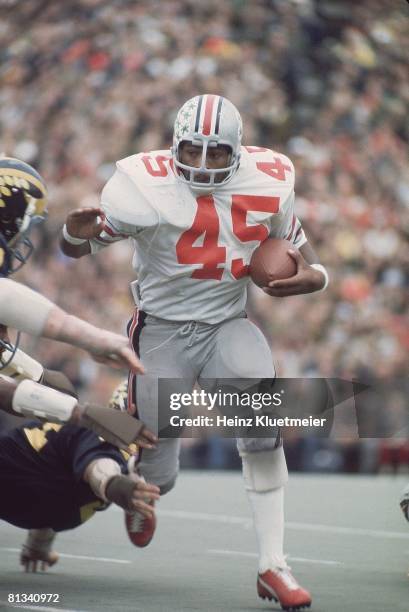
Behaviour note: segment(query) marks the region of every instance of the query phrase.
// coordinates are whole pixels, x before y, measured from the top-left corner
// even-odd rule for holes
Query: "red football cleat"
[[[298,610],[302,608],[310,607],[311,603],[311,595],[297,583],[295,579],[291,573],[290,568],[275,568],[258,575],[257,584],[258,595],[263,599],[267,598],[279,602],[283,610]]]
[[[146,547],[152,540],[156,527],[156,518],[155,514],[148,518],[139,512],[133,512],[131,513],[125,513],[125,522],[129,538],[134,545],[138,547]],[[151,502],[152,507],[155,502]]]

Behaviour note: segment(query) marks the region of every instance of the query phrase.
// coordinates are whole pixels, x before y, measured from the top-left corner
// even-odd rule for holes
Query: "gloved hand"
[[[150,518],[154,515],[153,501],[160,499],[160,490],[157,486],[146,483],[143,478],[134,474],[131,476],[118,475],[111,478],[106,487],[105,495],[108,500],[123,508],[126,512],[133,512],[138,511],[144,516]]]
[[[91,430],[108,442],[127,451],[130,444],[134,443],[143,448],[152,449],[157,441],[156,436],[145,426],[143,422],[132,416],[126,412],[122,412],[90,404],[75,407],[70,422]]]

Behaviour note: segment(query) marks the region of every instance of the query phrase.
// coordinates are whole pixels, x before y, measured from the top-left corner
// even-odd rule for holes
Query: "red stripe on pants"
[[[204,135],[210,135],[212,115],[214,104],[216,97],[215,95],[208,95],[206,98],[206,102],[204,114],[203,130],[202,130]]]

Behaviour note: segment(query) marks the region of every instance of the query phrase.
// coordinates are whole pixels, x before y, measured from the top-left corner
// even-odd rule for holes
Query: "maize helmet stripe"
[[[23,188],[36,199],[36,213],[41,215],[45,212],[47,201],[47,189],[43,180],[39,173],[28,164],[14,158],[8,157],[0,157],[0,184],[4,184],[8,185],[10,182],[14,183],[14,186]]]
[[[13,158],[3,157],[0,160],[0,176],[3,175],[12,176],[27,180],[37,187],[41,192],[45,193],[45,186],[42,177],[31,167],[27,164],[21,164],[21,168],[18,169],[19,161]]]
[[[5,245],[4,249],[8,258],[6,276],[19,269],[29,259],[34,247],[28,236],[33,226],[44,219],[47,213],[46,209],[47,203],[47,189],[44,181],[38,172],[27,163],[15,158],[5,156],[0,158],[0,235]]]

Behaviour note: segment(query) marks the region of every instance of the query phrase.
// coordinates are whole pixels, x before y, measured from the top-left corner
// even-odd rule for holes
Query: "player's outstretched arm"
[[[328,275],[323,266],[319,262],[318,258],[310,244],[306,242],[298,249],[291,249],[287,252],[294,260],[297,265],[297,271],[295,275],[287,279],[279,280],[270,282],[268,286],[263,289],[268,295],[275,297],[285,297],[294,295],[305,294],[324,290],[328,283]]]
[[[98,237],[103,229],[104,213],[101,208],[95,208],[87,207],[72,211],[67,217],[66,222],[63,228],[60,246],[63,253],[68,256],[74,258],[78,258],[91,253],[91,247],[89,241]]]
[[[0,380],[0,405],[3,410],[12,413],[54,422],[71,423],[89,429],[110,443],[127,451],[131,444],[135,443],[144,448],[152,448],[158,439],[143,423],[126,412],[122,412],[90,404],[80,405],[76,397],[27,379],[16,385],[15,381]]]
[[[32,335],[41,336],[71,344],[88,351],[96,361],[118,368],[131,369],[139,374],[144,374],[144,369],[141,363],[129,346],[129,342],[126,337],[101,329],[74,316],[69,314],[38,293],[10,279],[0,278],[0,320],[2,324]]]
[[[45,324],[42,335],[48,338],[71,344],[89,352],[95,361],[117,368],[131,369],[141,375],[145,372],[143,365],[131,349],[127,338],[109,331],[103,330],[70,314],[55,306],[50,312]]]

